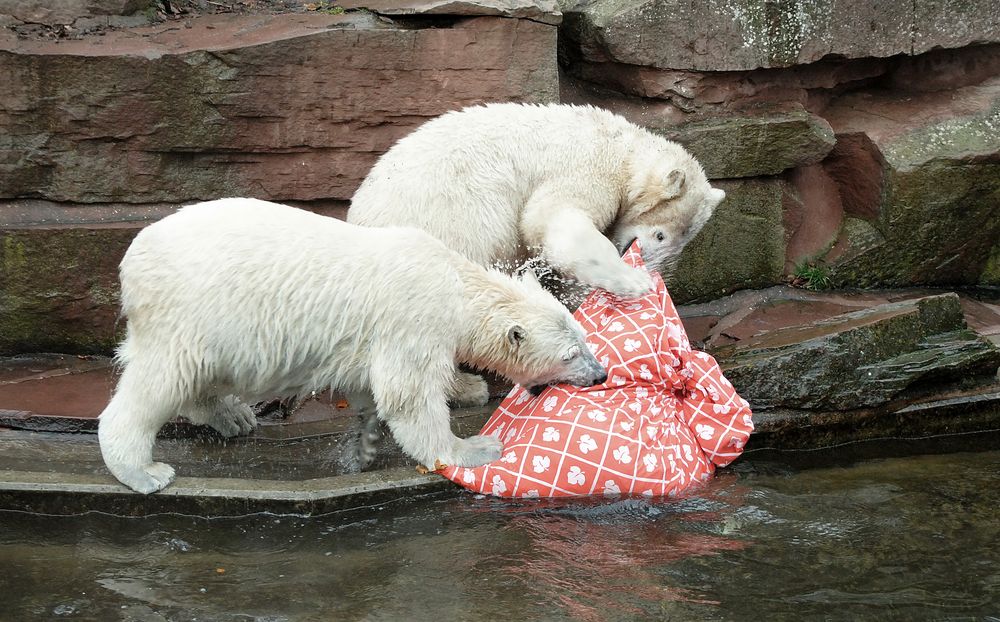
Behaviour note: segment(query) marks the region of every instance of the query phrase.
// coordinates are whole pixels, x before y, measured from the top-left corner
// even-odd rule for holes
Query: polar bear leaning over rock
[[[583,284],[631,297],[645,293],[653,285],[648,273],[624,265],[619,255],[632,240],[638,237],[646,264],[669,274],[684,246],[703,226],[726,193],[710,186],[700,164],[681,146],[654,135],[619,116],[598,108],[561,105],[490,104],[449,113],[430,121],[399,141],[376,163],[353,198],[347,222],[376,226],[401,225],[422,228],[478,264],[514,267],[539,251],[548,264]]]
[[[106,466],[123,483],[141,493],[157,492],[173,480],[174,469],[151,459],[156,433],[175,414],[230,435],[249,432],[257,421],[240,398],[256,400],[275,395],[302,394],[329,387],[343,390],[358,409],[376,409],[406,453],[424,464],[480,465],[499,458],[500,444],[494,437],[457,438],[450,430],[449,396],[465,390],[469,374],[456,375],[456,362],[495,371],[524,386],[563,382],[586,386],[605,381],[606,373],[585,344],[583,331],[569,313],[530,276],[519,280],[475,265],[425,233],[416,229],[359,227],[291,207],[250,199],[227,199],[188,206],[139,232],[121,262],[122,308],[129,323],[118,357],[124,368],[112,400],[99,418],[99,440]]]

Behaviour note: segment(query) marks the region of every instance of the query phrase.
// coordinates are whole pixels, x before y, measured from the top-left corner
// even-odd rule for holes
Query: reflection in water
[[[1000,451],[864,460],[854,464],[797,469],[777,461],[749,460],[688,497],[660,500],[599,498],[575,501],[501,501],[462,493],[426,497],[360,513],[308,518],[261,515],[230,519],[165,516],[131,519],[94,514],[75,517],[46,517],[13,513],[0,514],[0,619],[187,620],[679,620],[927,619],[984,620],[1000,614]]]

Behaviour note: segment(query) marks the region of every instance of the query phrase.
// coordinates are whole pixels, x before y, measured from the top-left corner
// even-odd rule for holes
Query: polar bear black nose
[[[608,377],[606,373],[596,379],[595,383],[596,385],[600,385],[605,383]]]

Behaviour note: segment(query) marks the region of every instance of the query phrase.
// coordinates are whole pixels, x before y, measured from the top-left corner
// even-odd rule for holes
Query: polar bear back
[[[620,117],[593,107],[492,104],[449,113],[430,121],[402,139],[377,162],[353,198],[347,221],[370,226],[405,225],[426,230],[452,248],[480,265],[515,263],[526,255],[520,229],[521,212],[528,198],[541,184],[559,184],[567,196],[580,195],[581,201],[605,213],[594,213],[595,222],[602,230],[615,218],[625,174],[621,165],[631,141],[643,139],[638,128]]]
[[[186,207],[141,231],[121,263],[122,305],[130,331],[120,355],[126,362],[133,351],[169,352],[182,347],[179,357],[209,368],[207,376],[245,395],[288,393],[319,387],[323,378],[339,377],[343,388],[366,387],[368,362],[380,353],[425,352],[430,348],[444,349],[443,360],[453,359],[457,338],[452,327],[462,324],[462,304],[438,304],[462,299],[463,285],[454,267],[455,255],[422,231],[401,228],[367,229],[293,208],[250,199],[225,199]],[[302,386],[274,386],[295,377]]]

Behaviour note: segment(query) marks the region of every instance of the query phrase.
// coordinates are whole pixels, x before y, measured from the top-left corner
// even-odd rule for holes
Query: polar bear
[[[115,392],[99,421],[100,448],[107,467],[116,478],[139,493],[155,492],[173,481],[173,467],[151,460],[155,436],[166,421],[177,413],[228,436],[251,431],[257,421],[242,400],[296,394],[329,387],[343,390],[358,409],[378,412],[406,453],[424,464],[479,465],[499,458],[500,443],[493,437],[458,438],[451,432],[448,399],[470,378],[456,375],[456,362],[497,372],[524,386],[566,382],[584,387],[605,381],[606,373],[587,346],[582,329],[565,308],[530,277],[516,279],[475,265],[422,231],[404,228],[364,228],[283,205],[250,199],[225,199],[188,206],[139,232],[120,263],[123,314],[127,317],[127,335],[117,354],[124,367]]]
[[[347,222],[375,226],[401,225],[421,228],[480,265],[514,267],[533,255],[585,286],[602,288],[628,298],[647,292],[653,283],[647,271],[629,267],[619,259],[626,246],[638,237],[646,264],[670,275],[682,249],[704,225],[726,193],[710,186],[700,164],[681,146],[654,135],[611,112],[588,106],[556,105],[490,104],[452,112],[430,121],[399,141],[379,159],[353,197]]]

